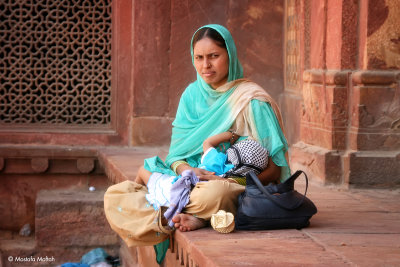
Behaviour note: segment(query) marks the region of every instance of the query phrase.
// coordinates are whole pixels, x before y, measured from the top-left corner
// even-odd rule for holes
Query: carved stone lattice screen
[[[18,125],[56,125],[67,126],[71,125],[104,126],[110,124],[111,116],[111,0],[0,0],[0,120],[1,128]]]
[[[298,31],[299,27],[298,16],[296,10],[296,0],[287,0],[286,5],[286,47],[285,56],[286,86],[288,88],[297,89],[299,81],[299,71],[299,48]]]

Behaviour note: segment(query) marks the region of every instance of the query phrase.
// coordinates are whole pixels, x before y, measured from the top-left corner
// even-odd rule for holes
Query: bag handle
[[[272,194],[267,191],[253,171],[249,172],[246,176],[251,178],[257,186],[262,193],[271,201],[280,207],[287,210],[293,210],[297,208],[303,203],[305,198],[306,198],[306,194],[308,189],[308,178],[304,171],[299,170],[294,174],[288,178],[287,182],[294,182],[301,173],[303,173],[305,177],[306,181],[306,188],[302,198],[299,202],[294,205],[289,207],[285,206],[276,199]]]

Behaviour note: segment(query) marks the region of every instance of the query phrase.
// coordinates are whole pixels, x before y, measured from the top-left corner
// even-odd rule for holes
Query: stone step
[[[82,256],[93,249],[97,248],[97,246],[80,246],[58,247],[51,246],[39,247],[36,244],[35,236],[25,237],[21,237],[16,233],[14,234],[10,233],[6,236],[2,235],[0,237],[0,266],[6,267],[13,266],[55,266],[67,262],[80,262]],[[119,246],[111,245],[102,247],[108,254],[113,256],[118,255]]]
[[[96,190],[92,192],[84,189],[62,189],[58,190],[43,190],[38,193],[36,201],[35,228],[35,236],[38,247],[46,247],[93,246],[111,246],[119,244],[117,236],[111,229],[107,221],[104,213],[103,202],[104,190]]]

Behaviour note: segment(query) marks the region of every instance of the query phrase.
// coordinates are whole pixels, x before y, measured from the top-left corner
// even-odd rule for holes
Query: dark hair
[[[212,40],[219,46],[226,49],[226,46],[225,41],[221,35],[216,30],[212,28],[204,27],[197,31],[193,38],[193,48],[197,42],[205,38],[209,38]]]

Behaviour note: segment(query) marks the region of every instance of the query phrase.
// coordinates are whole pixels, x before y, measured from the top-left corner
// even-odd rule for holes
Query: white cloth
[[[165,174],[154,172],[150,177],[148,183],[147,182],[148,193],[146,196],[147,201],[152,205],[155,210],[157,210],[162,206],[169,207],[170,203],[170,196],[172,184],[176,181],[177,176],[172,176]]]

